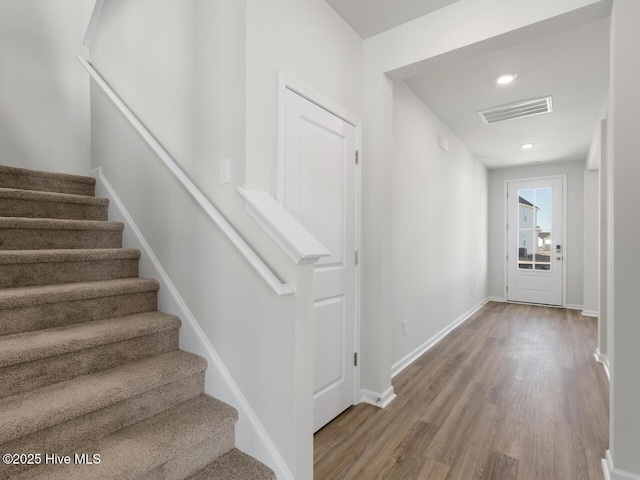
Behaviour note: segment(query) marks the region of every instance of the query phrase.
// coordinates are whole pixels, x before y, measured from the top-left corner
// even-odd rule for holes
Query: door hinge
[[[356,351],[354,354],[354,366],[358,366],[358,354]]]
[[[507,224],[506,227],[507,231],[509,228],[509,224]]]
[[[360,160],[359,157],[359,150],[356,150],[355,155],[355,161],[356,165],[358,165]]]
[[[506,257],[506,261],[508,262],[509,258],[508,254]]]
[[[357,251],[355,251],[355,265],[358,265],[359,263],[359,252]]]
[[[509,288],[507,284],[506,289],[507,293],[508,292],[508,288]]]

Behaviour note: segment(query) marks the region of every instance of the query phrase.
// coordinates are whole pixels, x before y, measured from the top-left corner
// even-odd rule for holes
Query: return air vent
[[[482,120],[486,124],[491,124],[514,119],[549,113],[553,111],[552,97],[548,97],[540,98],[501,106],[485,110],[478,113]]]

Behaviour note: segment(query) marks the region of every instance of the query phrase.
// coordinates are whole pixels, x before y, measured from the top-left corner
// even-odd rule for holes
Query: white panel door
[[[332,253],[315,264],[314,283],[314,431],[319,429],[355,402],[355,298],[356,268],[354,259],[356,250],[356,127],[292,91],[286,90],[284,185],[284,206]]]
[[[510,301],[563,306],[563,263],[564,259],[563,224],[563,178],[554,178],[528,181],[508,182],[507,210],[508,214],[507,239],[508,248],[507,263],[507,299]]]

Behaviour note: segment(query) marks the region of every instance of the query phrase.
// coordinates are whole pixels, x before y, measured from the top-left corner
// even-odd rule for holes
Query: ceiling
[[[487,54],[463,60],[420,76],[405,81],[431,109],[466,145],[489,169],[531,163],[585,159],[608,88],[609,76],[609,19],[606,18],[561,32]],[[487,125],[483,123],[477,112],[486,108],[552,95],[554,109],[552,113]],[[517,78],[510,84],[501,86],[496,83],[497,77],[507,73],[517,74]],[[520,146],[526,143],[534,143],[534,148],[525,151]]]
[[[327,0],[337,13],[350,24],[353,29],[363,38],[367,38],[437,10],[458,1],[459,0]]]

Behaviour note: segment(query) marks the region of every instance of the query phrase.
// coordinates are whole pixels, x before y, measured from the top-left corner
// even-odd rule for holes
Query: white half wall
[[[85,53],[82,43],[85,29],[91,15],[93,3],[85,0],[2,0],[0,6],[0,164],[26,168],[86,175],[91,168],[90,144],[89,81],[75,59],[76,55]]]
[[[295,432],[298,425],[296,417],[297,370],[306,371],[296,360],[296,296],[278,297],[185,190],[110,102],[99,87],[92,89],[93,160],[103,171],[195,320],[228,371],[290,470],[294,472],[300,446]],[[298,278],[288,273],[284,280],[297,286]],[[309,420],[308,445],[311,450],[312,427]],[[311,366],[311,352],[307,363]]]
[[[585,161],[576,161],[572,162],[550,162],[546,164],[491,170],[489,174],[489,297],[505,298],[504,284],[504,271],[506,255],[504,243],[506,232],[505,228],[504,207],[505,196],[504,185],[505,180],[563,174],[567,174],[567,221],[566,244],[564,259],[567,265],[567,305],[582,309],[584,298],[583,284],[584,274],[584,175]]]
[[[487,298],[487,217],[488,213],[487,170],[453,133],[402,80],[394,83],[394,155],[392,172],[391,223],[391,281],[392,315],[389,319],[393,333],[393,365],[432,339],[461,317],[465,317]],[[449,151],[444,151],[438,146],[441,136],[449,140]]]

